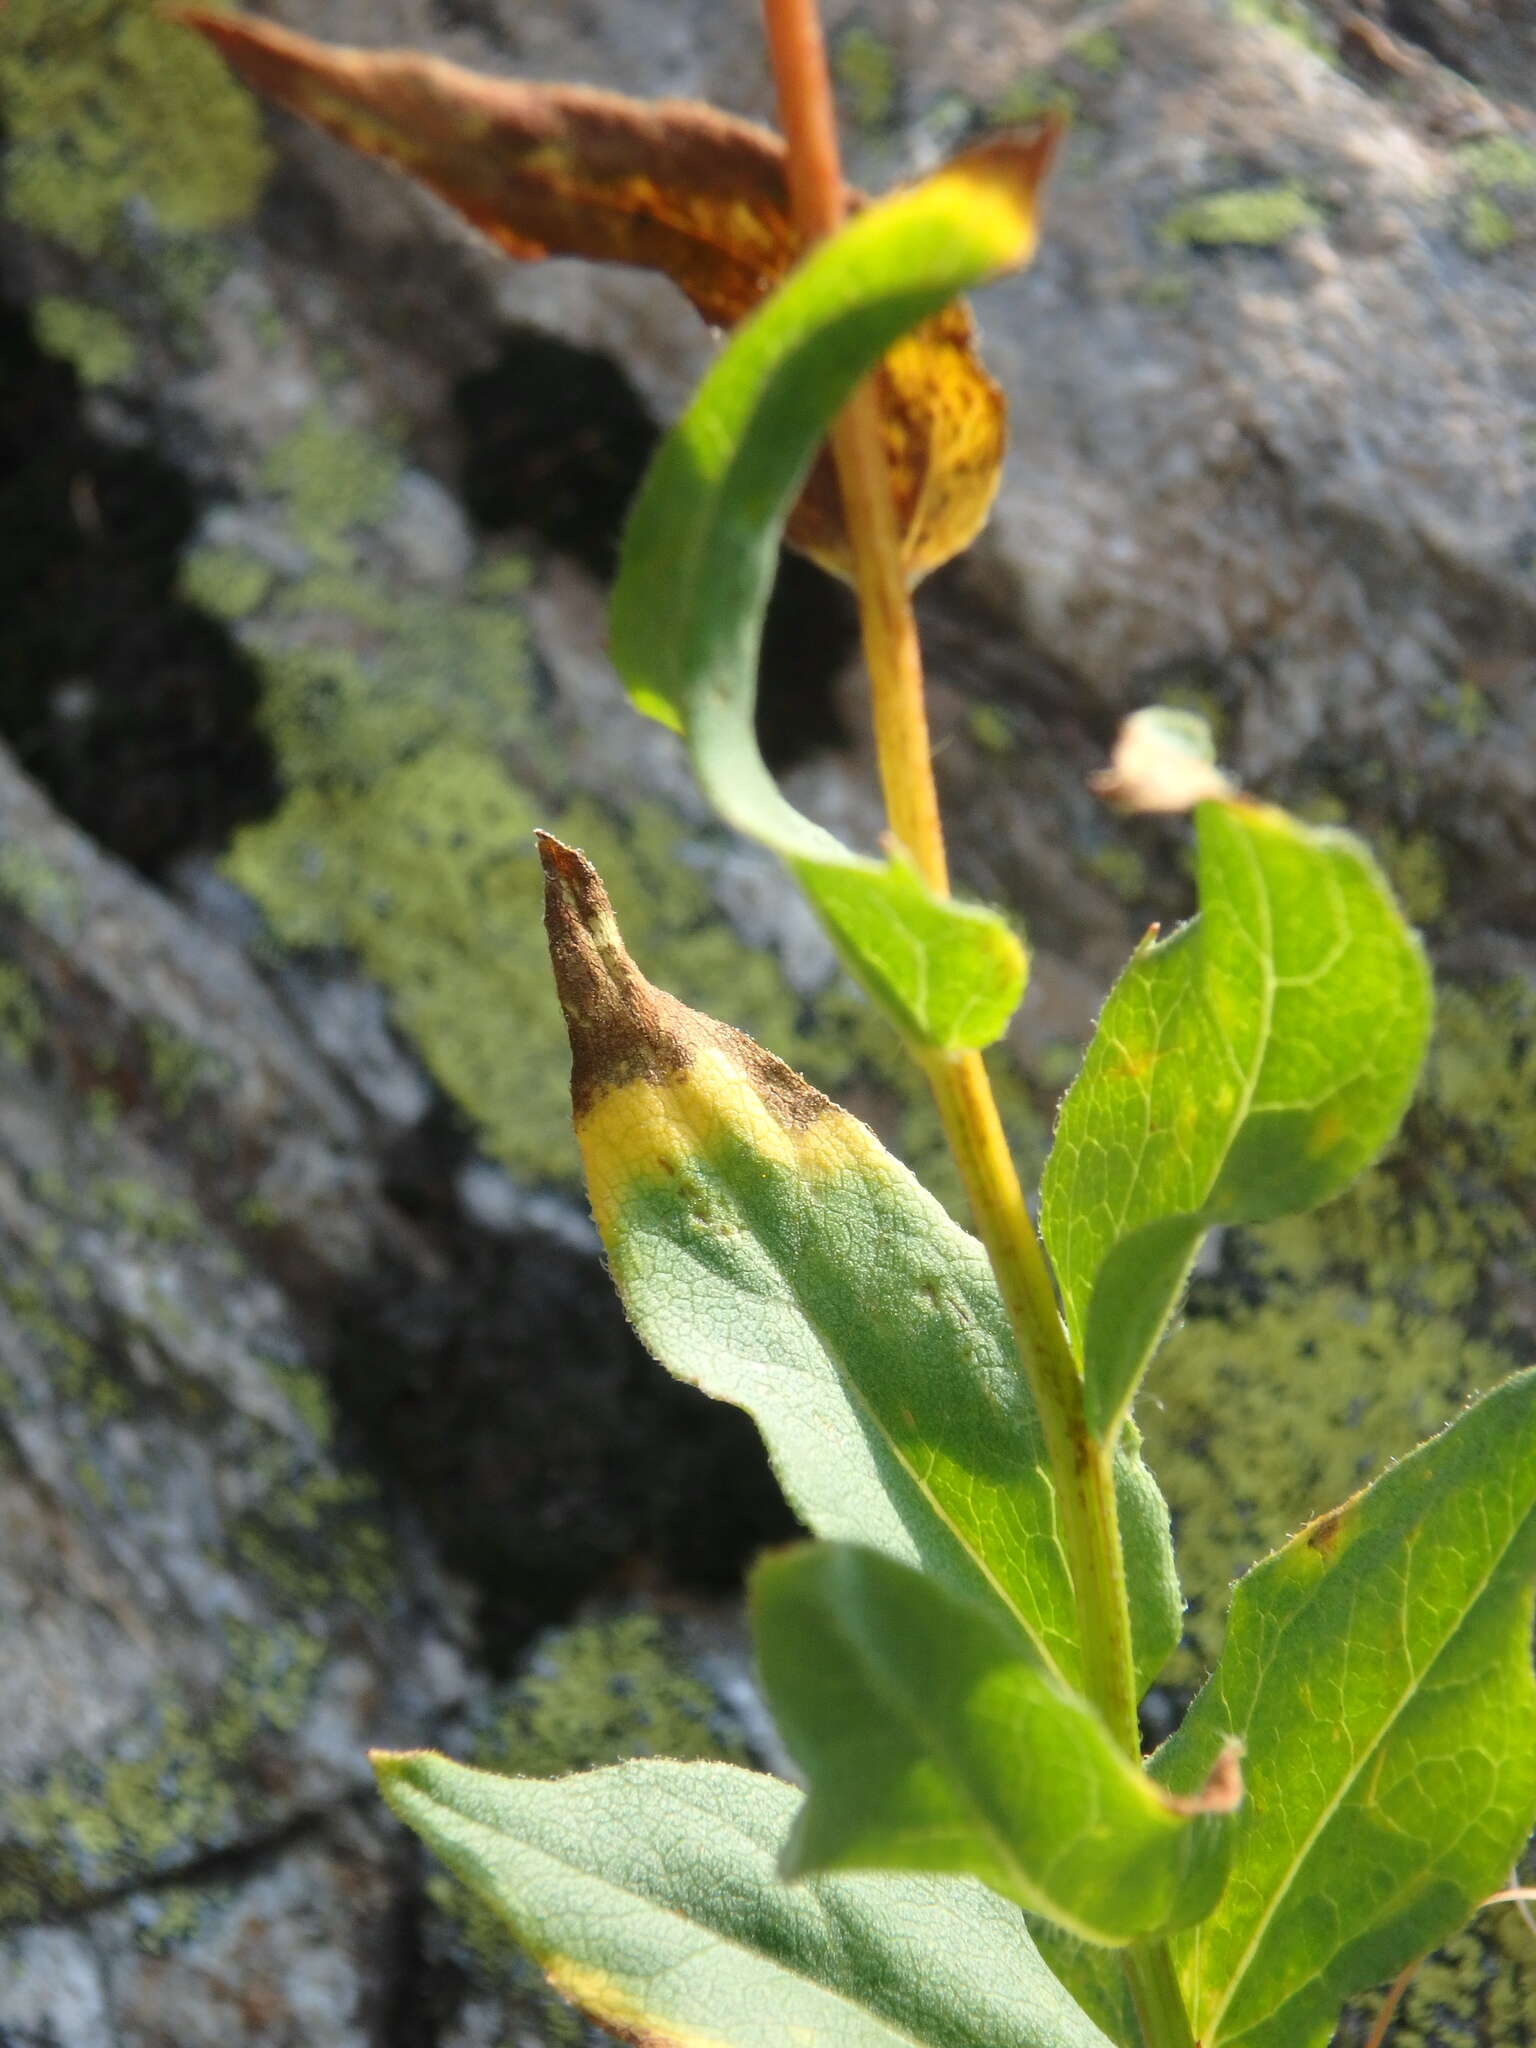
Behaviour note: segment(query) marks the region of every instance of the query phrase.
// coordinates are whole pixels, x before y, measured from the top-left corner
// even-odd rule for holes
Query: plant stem
[[[1067,1341],[1044,1251],[1028,1211],[980,1053],[919,1053],[996,1277],[1041,1420],[1060,1508],[1082,1644],[1084,1688],[1129,1756],[1140,1758],[1128,1599],[1110,1449],[1095,1440],[1085,1421],[1081,1377]],[[846,405],[830,435],[854,567],[884,802],[893,833],[931,890],[948,894],[948,868],[931,759],[920,648],[902,560],[875,382],[866,379]],[[787,150],[788,183],[797,227],[807,243],[837,229],[846,206],[818,0],[762,0]],[[1195,2048],[1166,1943],[1145,1943],[1126,1951],[1125,1967],[1147,2048]]]
[[[1081,1379],[1069,1348],[1040,1240],[1033,1226],[981,1056],[974,1053],[930,1053],[922,1060],[981,1235],[988,1251],[1038,1408],[1057,1491],[1076,1596],[1086,1692],[1100,1709],[1121,1747],[1140,1758],[1127,1591],[1113,1482],[1113,1461],[1093,1438],[1084,1417]]]
[[[867,378],[850,398],[832,429],[831,439],[853,562],[865,657],[871,685],[881,785],[892,832],[930,889],[948,893],[948,870],[931,760],[920,648],[904,572],[875,384]],[[787,148],[788,179],[796,225],[807,243],[836,230],[843,220],[846,202],[817,0],[764,0],[764,15]]]

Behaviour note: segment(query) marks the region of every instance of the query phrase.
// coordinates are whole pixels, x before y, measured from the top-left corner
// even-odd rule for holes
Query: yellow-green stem
[[[1110,1451],[1094,1439],[1084,1416],[1081,1379],[1063,1327],[1044,1251],[1029,1215],[981,1055],[930,1052],[919,1054],[1000,1288],[1041,1419],[1061,1510],[1063,1534],[1075,1591],[1086,1691],[1129,1756],[1140,1756],[1128,1598]],[[854,567],[883,795],[892,830],[930,888],[947,894],[948,872],[927,724],[920,649],[903,564],[874,387],[867,380],[841,413],[831,437]],[[789,189],[797,226],[807,243],[835,230],[846,208],[818,0],[762,0],[787,149]],[[1167,1945],[1147,1942],[1125,1952],[1125,1968],[1147,2048],[1196,2048]]]
[[[1059,1499],[1063,1537],[1073,1577],[1086,1690],[1128,1754],[1140,1754],[1127,1591],[1110,1454],[1093,1437],[1084,1417],[1081,1379],[1067,1342],[1042,1246],[1030,1218],[981,1054],[927,1054],[923,1061],[978,1228],[991,1260],[1038,1408]]]

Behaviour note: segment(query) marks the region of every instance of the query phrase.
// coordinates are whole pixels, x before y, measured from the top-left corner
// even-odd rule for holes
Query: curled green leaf
[[[801,881],[846,965],[909,1041],[932,1048],[980,1047],[998,1038],[1022,996],[1027,964],[1023,945],[997,913],[934,896],[899,856],[883,861],[857,855],[788,804],[763,763],[752,728],[758,649],[780,534],[797,489],[837,412],[860,378],[903,333],[967,288],[1029,259],[1036,240],[1035,193],[1055,147],[1056,131],[1049,124],[1030,139],[1001,138],[965,154],[925,182],[871,207],[811,253],[729,343],[652,465],[631,517],[610,615],[613,657],[637,706],[685,734],[702,787],[724,819],[781,854]]]

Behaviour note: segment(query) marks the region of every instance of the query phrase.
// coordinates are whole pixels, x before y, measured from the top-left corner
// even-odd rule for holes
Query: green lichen
[[[1444,857],[1432,835],[1425,833],[1400,834],[1388,828],[1379,828],[1373,835],[1373,846],[1409,919],[1416,925],[1432,926],[1444,915],[1448,895],[1448,880]]]
[[[117,1235],[130,1237],[146,1247],[170,1247],[194,1242],[202,1233],[201,1220],[191,1204],[147,1182],[121,1176],[95,1178],[91,1185],[90,1220],[107,1224]]]
[[[1452,165],[1461,178],[1478,191],[1504,190],[1515,191],[1536,191],[1536,148],[1511,135],[1502,134],[1484,137],[1466,143],[1452,152]]]
[[[896,108],[897,70],[894,52],[889,45],[866,26],[855,24],[844,31],[835,41],[830,62],[843,107],[856,127],[870,132],[888,125]]]
[[[84,1096],[83,1105],[88,1127],[92,1134],[99,1139],[111,1138],[121,1123],[121,1108],[117,1098],[109,1087],[102,1085],[89,1087]]]
[[[1083,864],[1089,873],[1109,887],[1120,900],[1127,903],[1137,903],[1145,900],[1149,879],[1146,861],[1137,849],[1119,840],[1110,840],[1087,856]]]
[[[1446,727],[1460,739],[1470,742],[1483,738],[1492,723],[1493,714],[1486,694],[1471,677],[1464,677],[1452,686],[1431,698],[1425,708],[1426,716],[1435,723]]]
[[[334,420],[319,406],[269,450],[259,477],[263,488],[283,498],[290,530],[321,564],[344,567],[351,561],[353,531],[376,523],[387,508],[400,473],[400,457],[375,438]]]
[[[31,984],[21,969],[7,962],[0,962],[0,1056],[14,1064],[25,1064],[38,1051],[45,1037],[45,1019]]]
[[[1500,253],[1515,240],[1515,224],[1503,207],[1488,193],[1474,192],[1464,201],[1458,225],[1458,239],[1469,253],[1484,258]]]
[[[222,1693],[204,1713],[171,1688],[164,1688],[151,1711],[121,1737],[108,1757],[76,1754],[57,1764],[38,1785],[8,1791],[0,1801],[6,1872],[0,1883],[0,1921],[33,1918],[74,1905],[234,1836],[245,1823],[267,1819],[256,1784],[237,1773],[262,1734],[291,1732],[300,1725],[313,1699],[328,1646],[319,1635],[298,1627],[256,1627],[232,1620],[223,1626],[230,1673]]]
[[[178,593],[185,601],[226,622],[236,622],[258,611],[273,588],[276,578],[271,567],[248,549],[204,546],[191,549],[180,563],[177,580]]]
[[[1076,94],[1047,73],[1038,71],[1023,74],[984,110],[987,125],[996,127],[1027,126],[1049,110],[1070,117],[1077,111],[1078,99]]]
[[[1112,29],[1105,27],[1090,31],[1074,39],[1067,47],[1066,54],[1072,61],[1097,74],[1108,76],[1119,70],[1124,62],[1125,52],[1119,38]]]
[[[1451,2048],[1451,2044],[1467,2044],[1467,2048],[1536,2048],[1536,1940],[1513,1906],[1490,1909],[1421,1964],[1410,1983],[1385,2040],[1388,2048]],[[1340,2048],[1359,2048],[1380,2005],[1379,1994],[1348,2009],[1338,2037]]]
[[[1515,241],[1519,228],[1507,205],[1510,196],[1536,192],[1536,148],[1507,133],[1473,139],[1451,152],[1451,164],[1460,181],[1469,188],[1458,212],[1456,231],[1463,248],[1477,257],[1487,258],[1501,253]]]
[[[249,216],[258,199],[270,164],[254,103],[200,38],[163,18],[150,0],[10,0],[0,14],[0,100],[5,106],[9,145],[3,205],[15,219],[88,258],[112,253],[120,242],[128,207],[146,208],[156,226],[171,234],[190,234],[228,226]]]
[[[1424,1090],[1393,1156],[1320,1215],[1229,1236],[1223,1281],[1197,1284],[1188,1317],[1154,1365],[1138,1413],[1150,1461],[1173,1508],[1190,1613],[1186,1647],[1173,1676],[1193,1679],[1218,1651],[1230,1584],[1249,1564],[1446,1421],[1467,1397],[1521,1363],[1516,1276],[1524,1272],[1536,1178],[1536,994],[1512,984],[1477,990],[1442,989],[1436,1042]]]
[[[134,1943],[139,1953],[156,1958],[184,1953],[201,1931],[233,1895],[231,1886],[197,1885],[163,1885],[146,1892],[135,1902]]]
[[[1017,741],[1012,725],[1004,713],[994,705],[983,703],[971,706],[966,715],[966,727],[972,739],[988,753],[998,756],[1006,755],[1015,749]]]
[[[71,1320],[79,1290],[71,1285],[72,1267],[59,1259],[40,1237],[35,1250],[36,1264],[30,1268],[13,1263],[0,1281],[0,1300],[46,1364],[52,1389],[59,1399],[77,1411],[87,1427],[96,1431],[132,1412],[131,1396],[94,1345]]]
[[[1134,296],[1137,303],[1154,311],[1166,311],[1181,314],[1187,310],[1194,296],[1194,281],[1183,271],[1163,269],[1148,274],[1134,289]]]
[[[260,1503],[232,1524],[227,1543],[242,1572],[270,1591],[288,1612],[325,1607],[341,1597],[368,1615],[386,1611],[397,1567],[382,1521],[378,1490],[366,1475],[323,1468],[293,1477],[276,1454]]]
[[[43,352],[71,363],[83,385],[95,387],[123,382],[132,374],[137,358],[137,345],[130,331],[109,310],[66,297],[45,294],[32,307],[33,328],[39,345]]]
[[[655,1616],[634,1614],[575,1627],[552,1638],[475,1743],[471,1759],[484,1767],[518,1775],[546,1777],[639,1756],[747,1760],[740,1741],[724,1720],[718,1700],[686,1666]]]
[[[1205,247],[1236,246],[1258,248],[1279,246],[1301,230],[1323,226],[1323,216],[1298,183],[1278,182],[1210,193],[1180,205],[1165,216],[1157,228],[1158,238],[1169,247]]]
[[[225,1063],[163,1021],[152,1017],[141,1028],[147,1076],[166,1114],[174,1119],[185,1115],[200,1095],[218,1094],[230,1078]]]
[[[1230,0],[1233,18],[1243,23],[1271,28],[1285,35],[1325,63],[1336,67],[1339,61],[1337,48],[1318,15],[1304,0]]]
[[[18,843],[0,846],[0,901],[12,903],[31,921],[56,938],[69,939],[77,936],[82,909],[82,894],[77,879],[54,866],[34,848]]]

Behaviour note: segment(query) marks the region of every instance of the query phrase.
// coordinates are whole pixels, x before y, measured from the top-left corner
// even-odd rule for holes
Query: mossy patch
[[[289,1612],[320,1608],[341,1597],[365,1613],[382,1614],[387,1607],[397,1565],[381,1519],[378,1491],[367,1475],[321,1467],[291,1478],[276,1463],[260,1504],[232,1524],[226,1541],[243,1572],[272,1593]],[[309,1413],[329,1424],[329,1409],[323,1400],[309,1402]]]
[[[1007,715],[995,705],[988,703],[979,703],[972,706],[966,714],[966,728],[974,742],[987,752],[996,756],[1005,756],[1014,751],[1018,743],[1014,729]]]
[[[854,126],[867,131],[882,129],[891,123],[896,107],[898,80],[895,54],[891,46],[865,25],[853,24],[835,39],[832,47],[831,66],[840,102]]]
[[[1047,72],[1034,71],[1023,74],[983,111],[986,124],[993,127],[1026,126],[1050,110],[1071,117],[1079,105],[1077,94]]]
[[[1387,2034],[1387,2048],[1475,2048],[1536,2048],[1536,1940],[1512,1904],[1487,1911],[1422,1963],[1410,1983]],[[1337,2038],[1340,2048],[1356,2048],[1366,2040],[1381,1999],[1377,1995],[1349,2007]]]
[[[1433,836],[1427,833],[1400,833],[1380,827],[1373,836],[1373,846],[1409,919],[1417,926],[1432,926],[1445,914],[1449,888],[1445,859]]]
[[[402,467],[397,455],[377,438],[334,420],[323,407],[318,407],[268,451],[260,476],[262,486],[283,499],[289,529],[318,562],[340,567],[351,560],[349,540],[356,530],[375,524],[387,508]]]
[[[149,1081],[166,1116],[182,1118],[200,1096],[217,1096],[234,1078],[226,1063],[164,1021],[151,1018],[141,1032],[145,1067]]]
[[[1164,216],[1157,228],[1158,239],[1170,247],[1278,247],[1303,230],[1323,226],[1323,215],[1300,184],[1286,181],[1213,192],[1180,205]]]
[[[157,227],[176,235],[227,227],[251,214],[270,167],[255,105],[212,51],[192,33],[164,19],[150,0],[10,0],[0,15],[0,98],[5,105],[9,144],[3,198],[4,209],[26,226],[89,258],[111,254],[122,237],[129,208],[145,209]]]
[[[69,362],[84,386],[95,387],[126,381],[136,365],[138,350],[132,333],[109,310],[63,296],[45,295],[36,301],[31,312],[38,344],[46,353]]]
[[[1495,256],[1510,247],[1520,233],[1520,224],[1509,203],[1536,191],[1536,148],[1509,133],[1476,138],[1451,151],[1451,167],[1466,190],[1458,211],[1456,230],[1458,240],[1468,252],[1483,259]]]
[[[1246,24],[1268,27],[1286,36],[1323,62],[1336,67],[1339,61],[1337,48],[1316,11],[1303,0],[1230,0],[1233,18]]]
[[[256,612],[272,590],[276,578],[271,566],[249,550],[231,547],[202,546],[190,550],[180,564],[177,581],[178,594],[187,602],[230,624]]]
[[[1124,47],[1112,28],[1104,27],[1086,32],[1069,43],[1065,54],[1069,60],[1094,73],[1105,76],[1111,76],[1120,69],[1125,60]]]
[[[81,887],[73,876],[52,864],[34,848],[17,843],[0,847],[0,900],[12,902],[28,919],[56,938],[67,940],[77,935],[82,909]]]
[[[235,1771],[262,1732],[289,1733],[300,1724],[313,1699],[326,1649],[323,1639],[300,1628],[256,1628],[231,1619],[224,1627],[232,1677],[209,1711],[200,1717],[178,1694],[166,1689],[154,1710],[109,1757],[76,1755],[59,1764],[40,1785],[8,1792],[0,1806],[9,1875],[0,1881],[0,1921],[31,1919],[72,1905],[232,1836],[241,1823],[268,1818],[256,1809],[257,1788]]]
[[[1483,137],[1463,144],[1452,152],[1452,164],[1458,175],[1476,190],[1536,191],[1536,148],[1508,134]]]
[[[1196,1284],[1187,1318],[1154,1364],[1138,1412],[1148,1456],[1174,1511],[1181,1571],[1190,1601],[1187,1641],[1175,1678],[1192,1679],[1218,1653],[1230,1582],[1305,1521],[1336,1504],[1521,1362],[1521,1284],[1536,1186],[1536,993],[1511,984],[1480,990],[1444,989],[1427,1084],[1391,1157],[1323,1213],[1228,1237],[1221,1279]]]
[[[1474,192],[1468,196],[1462,207],[1457,237],[1469,253],[1485,259],[1507,249],[1516,237],[1515,223],[1502,205],[1487,192]]]
[[[30,1060],[43,1043],[46,1030],[43,1014],[30,982],[21,969],[7,962],[0,962],[0,1057],[18,1066]]]

